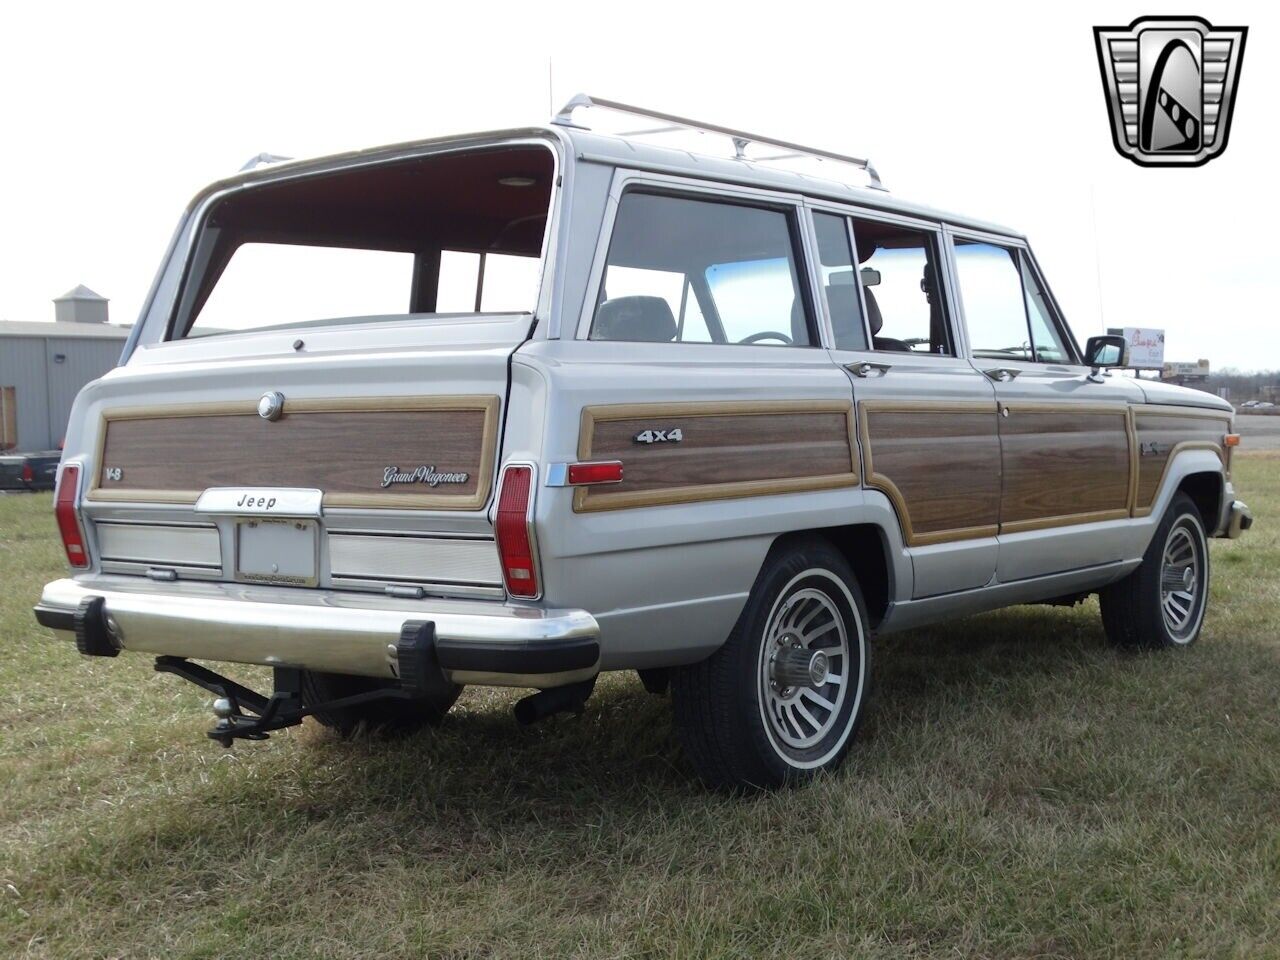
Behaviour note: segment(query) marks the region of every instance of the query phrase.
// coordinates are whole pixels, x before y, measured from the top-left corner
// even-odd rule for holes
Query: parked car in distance
[[[72,575],[46,586],[35,617],[92,657],[136,653],[216,694],[214,740],[259,739],[308,715],[344,733],[372,724],[410,729],[439,721],[467,683],[535,689],[515,709],[522,722],[581,708],[601,671],[637,671],[647,690],[669,696],[691,766],[713,788],[765,788],[800,782],[842,761],[868,708],[870,637],[1014,604],[1073,602],[1098,593],[1107,636],[1123,646],[1184,647],[1198,638],[1209,598],[1209,537],[1240,536],[1252,519],[1231,485],[1232,407],[1203,392],[1108,374],[1125,352],[1121,337],[1076,342],[1025,237],[1015,231],[893,198],[867,161],[580,96],[546,126],[426,141],[256,169],[208,187],[189,206],[120,367],[83,389],[74,408],[54,506]],[[583,125],[610,112],[733,145],[724,158],[663,146],[661,131],[615,137]],[[868,188],[794,172],[751,157],[780,151],[855,170]],[[203,663],[274,666],[273,693],[253,692]]]
[[[58,451],[46,451],[34,453],[0,454],[0,490],[50,491],[54,489],[58,467],[62,453]]]

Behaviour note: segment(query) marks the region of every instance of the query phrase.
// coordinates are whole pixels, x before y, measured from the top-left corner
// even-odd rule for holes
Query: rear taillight
[[[506,590],[510,596],[523,599],[538,599],[540,592],[532,530],[532,516],[534,469],[527,465],[510,465],[504,470],[499,493],[495,531]]]
[[[21,480],[25,483],[30,483],[34,482],[34,470],[30,462],[28,461],[23,463],[21,471]]]
[[[80,467],[74,463],[64,466],[58,478],[55,493],[55,516],[69,565],[74,568],[82,569],[89,567],[89,558],[83,529],[78,513],[78,499],[80,480]]]

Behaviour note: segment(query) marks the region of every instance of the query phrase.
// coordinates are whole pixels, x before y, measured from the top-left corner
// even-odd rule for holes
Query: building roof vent
[[[56,322],[105,324],[108,320],[108,300],[85,286],[78,285],[54,300]]]

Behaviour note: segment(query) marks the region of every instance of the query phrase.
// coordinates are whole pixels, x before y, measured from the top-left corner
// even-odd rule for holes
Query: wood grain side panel
[[[1170,462],[1176,453],[1185,449],[1208,449],[1217,453],[1225,466],[1229,466],[1229,451],[1223,440],[1231,428],[1230,414],[1207,411],[1202,413],[1177,411],[1166,408],[1152,411],[1135,408],[1135,430],[1138,447],[1138,476],[1134,512],[1136,516],[1148,516],[1158,494]]]
[[[1000,528],[1005,532],[1128,516],[1131,464],[1128,409],[1125,405],[1103,408],[1060,405],[1032,406],[1009,403],[1009,415],[1000,417],[1000,434],[1003,451],[1004,477]]]
[[[858,484],[856,451],[852,435],[852,403],[818,401],[764,403],[673,404],[596,406],[584,409],[578,456],[583,460],[620,460],[624,466],[622,483],[575,490],[575,511],[593,511],[851,486]],[[637,443],[634,438],[645,430],[667,430],[681,429],[681,442]]]
[[[895,503],[908,546],[996,535],[999,520],[1001,460],[995,403],[914,404],[889,401],[865,401],[859,404],[866,484],[883,492]]]
[[[192,407],[108,412],[103,428],[95,499],[193,502],[205,488],[220,486],[280,486],[320,488],[329,506],[420,507],[475,510],[487,502],[495,454],[497,397],[470,398],[415,398],[411,400],[287,401],[285,415],[275,422],[261,419],[251,405]],[[468,474],[462,483],[398,483],[382,487],[386,467],[407,473],[426,466],[439,473]],[[110,471],[119,468],[119,480]]]

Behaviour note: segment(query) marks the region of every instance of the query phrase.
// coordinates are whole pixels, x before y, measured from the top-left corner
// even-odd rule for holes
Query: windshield
[[[511,146],[434,156],[270,183],[233,193],[211,209],[197,240],[173,328],[173,339],[315,324],[370,322],[449,314],[532,312],[535,308],[554,169],[552,151],[542,146]]]

